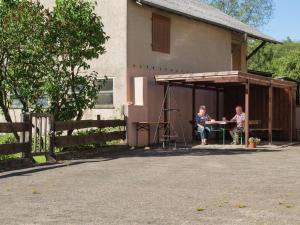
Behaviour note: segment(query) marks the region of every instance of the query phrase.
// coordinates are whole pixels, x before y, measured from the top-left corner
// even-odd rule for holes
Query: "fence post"
[[[54,117],[55,116],[51,115],[49,117],[49,150],[47,155],[46,153],[46,157],[47,161],[54,162],[56,162],[56,157],[54,149],[55,143],[55,124]]]
[[[28,127],[28,135],[26,135],[26,131],[23,132],[21,136],[21,142],[24,143],[27,141],[28,143],[28,149],[25,150],[23,154],[23,158],[26,158],[31,160],[34,161],[32,155],[31,150],[32,152],[32,126],[31,115],[27,113],[23,113],[21,119],[22,117],[22,122],[26,124]]]

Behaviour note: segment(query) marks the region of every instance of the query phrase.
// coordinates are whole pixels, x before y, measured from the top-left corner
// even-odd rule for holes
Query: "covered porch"
[[[295,124],[296,92],[297,84],[294,82],[267,77],[239,71],[226,71],[222,72],[197,73],[187,74],[156,75],[155,80],[158,85],[163,85],[166,87],[180,87],[192,89],[192,106],[186,106],[191,108],[191,119],[193,122],[195,113],[198,111],[198,105],[196,105],[196,89],[212,90],[216,92],[215,106],[216,114],[216,120],[221,120],[225,117],[228,121],[233,116],[235,106],[240,105],[244,108],[246,117],[245,124],[245,145],[248,146],[248,140],[250,136],[252,121],[256,121],[255,126],[255,130],[259,133],[259,137],[263,138],[271,144],[273,140],[282,141],[287,141],[292,142],[295,132]],[[164,117],[164,122],[168,122],[168,114],[166,113]]]

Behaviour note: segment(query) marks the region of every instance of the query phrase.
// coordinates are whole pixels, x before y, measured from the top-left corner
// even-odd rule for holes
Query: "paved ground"
[[[215,150],[184,150],[172,152],[149,151],[145,152],[137,151],[127,154],[106,158],[72,162],[65,164],[6,173],[0,174],[0,224],[73,224],[102,224],[141,225],[146,224],[169,225],[220,224],[245,225],[296,225],[300,224],[300,147],[293,147],[288,150],[269,152],[263,152]]]

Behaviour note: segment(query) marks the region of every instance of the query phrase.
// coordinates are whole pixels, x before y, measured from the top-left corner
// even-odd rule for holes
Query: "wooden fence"
[[[0,133],[13,133],[18,132],[20,133],[20,137],[22,137],[22,143],[0,144],[0,155],[6,155],[20,153],[24,153],[28,155],[31,151],[31,145],[29,139],[28,139],[26,143],[25,136],[26,132],[30,132],[31,128],[30,123],[26,122],[22,122],[18,123],[0,123]]]
[[[0,123],[0,133],[11,133],[18,132],[21,138],[21,142],[12,144],[0,144],[0,155],[5,155],[19,153],[25,153],[24,157],[32,157],[32,155],[41,155],[41,154],[53,156],[55,157],[54,152],[55,147],[60,148],[90,144],[95,144],[117,140],[125,140],[127,132],[126,129],[127,124],[126,119],[122,120],[92,120],[70,121],[61,122],[55,121],[51,115],[47,114],[31,114],[26,116],[24,122],[16,123]],[[83,129],[87,129],[89,128],[97,128],[97,132],[93,133],[86,132],[80,135],[73,131],[71,136],[67,131],[71,131]]]
[[[70,135],[62,136],[55,136],[55,147],[64,147],[81,145],[88,144],[95,144],[103,142],[111,141],[116,140],[126,140],[126,120],[83,120],[81,121],[55,122],[54,128],[56,132],[61,131],[67,131],[77,129],[97,128],[101,129],[106,128],[110,128],[123,127],[122,131],[102,132],[100,131],[99,133],[83,135],[76,135],[68,136]]]

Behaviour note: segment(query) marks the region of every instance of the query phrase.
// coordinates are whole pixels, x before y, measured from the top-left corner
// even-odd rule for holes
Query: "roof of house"
[[[273,43],[280,43],[280,42],[271,37],[244,23],[243,23],[236,19],[230,16],[215,8],[204,3],[200,0],[138,0],[140,3],[157,8],[170,12],[193,19],[198,20],[221,27],[237,32],[246,34],[250,37]]]

